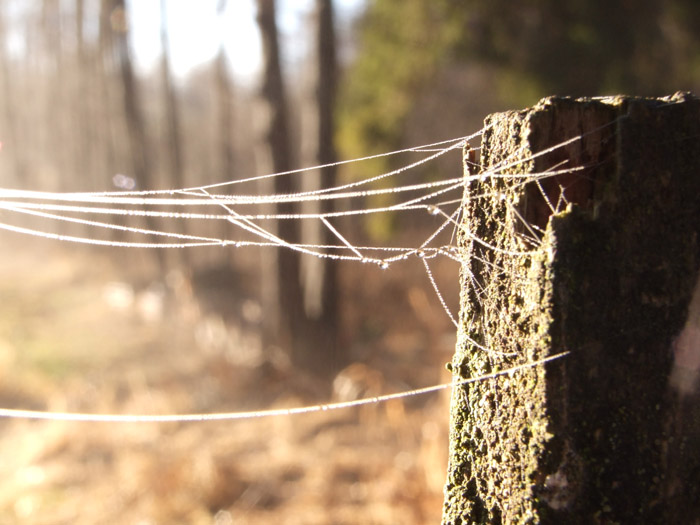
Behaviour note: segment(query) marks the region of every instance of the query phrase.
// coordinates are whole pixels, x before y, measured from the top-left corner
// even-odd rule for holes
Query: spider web
[[[560,188],[558,201],[552,202],[540,184],[544,179],[571,172],[573,168],[557,165],[542,173],[520,172],[519,168],[535,158],[567,146],[581,137],[573,137],[527,158],[516,156],[482,170],[470,144],[477,141],[488,128],[484,128],[470,135],[401,150],[321,166],[244,178],[217,184],[167,190],[63,193],[0,189],[0,207],[11,220],[0,221],[0,228],[22,234],[82,244],[149,249],[177,249],[213,246],[232,248],[252,247],[294,250],[302,254],[329,260],[373,264],[387,271],[394,263],[411,259],[420,260],[437,299],[454,325],[459,328],[457,317],[443,296],[431,269],[431,259],[446,258],[460,264],[465,272],[467,258],[501,272],[511,272],[510,259],[534,256],[541,248],[542,229],[527,222],[504,190],[504,180],[512,188],[521,188],[529,184],[538,187],[552,214],[566,207],[565,188]],[[0,408],[0,417],[105,422],[142,422],[232,420],[296,414],[345,408],[432,392],[520,371],[565,356],[565,352],[545,358],[502,367],[495,372],[481,373],[477,370],[470,378],[455,377],[452,382],[386,395],[344,402],[283,409],[212,414],[136,415],[65,413]],[[242,194],[235,191],[239,185],[277,177],[301,176],[319,168],[351,164],[401,154],[416,154],[420,158],[391,171],[333,187],[288,194]],[[441,222],[431,233],[414,244],[401,246],[354,245],[338,224],[344,217],[389,213],[421,213],[441,218]],[[514,242],[497,246],[471,230],[463,217],[466,200],[477,206],[499,203],[504,212],[494,219]],[[292,243],[267,228],[271,220],[317,221],[332,233],[338,242],[323,245]],[[447,154],[464,149],[464,174],[444,180],[405,184],[401,176]],[[287,214],[263,212],[270,204],[317,202],[325,200],[352,204],[343,211]],[[220,237],[173,231],[183,222],[215,222],[231,226],[229,236]],[[471,346],[489,356],[513,356],[517,350],[502,348],[494,341],[479,341],[466,335]],[[466,280],[467,292],[480,304],[488,294],[488,284],[469,274]],[[157,218],[170,229],[145,228],[128,224],[134,218]],[[87,233],[79,235],[55,232],[56,226],[64,223],[81,225]],[[369,197],[393,196],[394,204],[356,207]],[[131,233],[134,240],[116,240],[108,236],[116,231]],[[23,218],[40,219],[44,227],[29,226],[22,222]],[[374,183],[381,180],[392,184],[378,189]],[[526,285],[528,276],[515,276]]]

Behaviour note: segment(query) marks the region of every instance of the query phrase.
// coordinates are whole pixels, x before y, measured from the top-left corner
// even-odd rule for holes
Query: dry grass
[[[439,522],[447,449],[448,393],[359,408],[297,416],[226,422],[178,424],[100,424],[0,420],[0,524],[174,524],[248,523],[265,524],[418,524]],[[172,304],[158,302],[161,289],[145,287],[136,292],[120,283],[133,279],[139,256],[130,255],[129,276],[120,271],[114,251],[92,252],[52,242],[33,242],[3,234],[0,265],[0,406],[119,413],[167,413],[228,411],[297,406],[327,401],[328,383],[312,379],[274,360],[260,360],[255,352],[236,354],[244,345],[255,348],[257,336],[242,325],[236,327],[202,306],[196,295],[182,296]],[[453,328],[426,286],[427,280],[419,268],[364,274],[345,272],[344,331],[357,337],[348,342],[364,361],[345,370],[341,377],[355,394],[375,395],[446,381],[444,365],[453,350]]]

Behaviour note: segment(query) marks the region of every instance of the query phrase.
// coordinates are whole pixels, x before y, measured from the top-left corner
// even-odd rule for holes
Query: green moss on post
[[[689,95],[679,94],[663,99],[616,98],[600,99],[547,98],[531,109],[488,116],[482,143],[481,174],[467,174],[460,244],[464,254],[459,340],[451,368],[459,377],[475,377],[568,351],[566,358],[453,389],[449,469],[445,492],[443,524],[492,523],[677,523],[700,517],[700,395],[694,391],[679,392],[668,382],[674,362],[673,343],[685,324],[700,264],[700,101]],[[531,174],[574,168],[579,169],[524,184],[524,179],[487,176],[492,173]],[[538,155],[573,138],[568,144]]]

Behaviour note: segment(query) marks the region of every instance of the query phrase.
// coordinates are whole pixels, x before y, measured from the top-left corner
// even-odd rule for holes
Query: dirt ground
[[[79,246],[3,233],[0,237],[0,407],[131,414],[212,412],[294,407],[401,391],[450,381],[444,366],[453,351],[455,330],[439,304],[418,261],[386,271],[354,264],[343,269],[343,323],[347,341],[358,360],[332,381],[313,379],[290,367],[281,350],[277,356],[262,352],[254,326],[263,313],[253,298],[237,297],[238,317],[216,313],[207,294],[177,274],[168,276],[165,283],[139,282],[137,268],[150,264],[150,252],[86,249]],[[422,524],[439,522],[447,454],[448,391],[359,408],[250,420],[172,424],[89,423],[0,420],[0,524],[276,524]],[[445,299],[456,305],[457,284],[455,264],[450,263],[443,279],[454,279]]]

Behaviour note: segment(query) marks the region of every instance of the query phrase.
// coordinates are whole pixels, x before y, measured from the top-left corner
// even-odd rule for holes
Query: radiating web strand
[[[364,255],[355,247],[336,229],[335,229],[325,217],[320,217],[322,222],[328,229],[350,249],[362,260],[365,259]]]
[[[215,246],[223,244],[235,244],[232,242],[223,241],[203,242],[175,243],[154,243],[106,240],[62,234],[58,234],[36,230],[29,228],[12,225],[5,223],[0,223],[0,229],[22,234],[61,241],[100,246],[137,248],[145,248],[149,249],[198,247],[209,246]]]
[[[446,303],[443,296],[440,291],[438,286],[431,271],[428,263],[425,257],[422,257],[421,260],[424,266],[429,279],[434,290],[443,308],[456,328],[459,329],[459,325]]]
[[[475,377],[455,380],[451,382],[397,393],[378,396],[350,401],[284,409],[273,409],[256,411],[215,413],[209,414],[204,413],[172,415],[96,414],[73,412],[54,412],[46,411],[0,408],[0,417],[6,418],[80,422],[129,423],[172,423],[243,420],[267,417],[288,416],[348,408],[389,401],[417,395],[422,395],[491,379],[506,375],[517,373],[527,369],[543,365],[566,356],[570,353],[566,351],[545,358]]]
[[[462,177],[450,179],[382,188],[339,193],[335,187],[328,191],[324,190],[294,194],[248,195],[207,194],[202,198],[185,198],[138,196],[125,196],[117,192],[101,194],[83,193],[66,193],[23,190],[0,189],[0,196],[4,199],[16,199],[12,201],[0,201],[23,207],[31,207],[36,204],[26,199],[43,201],[76,202],[95,204],[112,204],[148,206],[216,206],[221,203],[232,205],[257,205],[271,203],[294,203],[313,201],[348,199],[415,191],[443,186],[461,185]],[[195,197],[203,194],[204,187],[193,190],[168,190],[172,193]]]
[[[470,140],[482,134],[486,127],[470,135],[463,137],[449,139],[426,145],[414,147],[347,160],[315,166],[281,172],[250,177],[195,187],[176,189],[106,192],[61,193],[70,199],[70,195],[85,196],[83,195],[102,196],[134,196],[157,195],[171,195],[179,191],[188,192],[195,192],[201,189],[211,189],[261,180],[276,177],[343,165],[357,163],[369,160],[410,152],[421,152],[421,149],[446,144],[451,146],[437,150],[439,154],[431,156],[418,162],[418,165],[431,160],[436,157],[453,150]],[[10,190],[0,189],[0,197],[9,192],[21,193],[25,190]],[[412,163],[409,167],[402,168],[401,172],[415,166]]]
[[[221,239],[162,231],[121,225],[77,218],[53,214],[30,209],[0,205],[0,208],[18,213],[56,220],[60,221],[113,230],[124,231],[138,234],[160,236],[219,244],[226,241]]]

